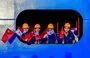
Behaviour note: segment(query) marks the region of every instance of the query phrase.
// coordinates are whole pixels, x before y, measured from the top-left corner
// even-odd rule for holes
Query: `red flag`
[[[22,32],[23,32],[23,29],[20,27],[17,28]]]
[[[43,38],[45,34],[47,34],[46,30],[39,35],[35,36],[36,40],[39,40]]]
[[[33,32],[29,32],[24,35],[21,37],[23,41],[30,42],[30,41],[34,35],[34,32],[32,31]]]
[[[40,40],[41,39],[40,35],[36,35],[38,36],[35,36],[36,40]]]
[[[60,36],[59,34],[60,38],[60,39],[64,38],[64,32],[63,27],[60,32]]]
[[[14,34],[14,32],[12,30],[8,29],[7,29],[2,37],[1,41],[2,40],[5,44]]]
[[[47,31],[45,30],[40,36],[40,38],[43,38],[46,33],[47,35]]]

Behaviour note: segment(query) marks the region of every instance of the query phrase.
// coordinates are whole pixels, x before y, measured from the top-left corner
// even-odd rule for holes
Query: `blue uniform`
[[[55,44],[56,40],[56,38],[57,38],[55,33],[54,30],[51,30],[47,32],[47,36],[48,34],[47,38],[48,44]]]
[[[78,31],[76,29],[74,32],[75,35],[78,35]]]
[[[44,38],[42,38],[41,43],[44,44],[48,41],[48,44],[55,44],[56,40],[56,38],[57,38],[55,33],[54,30],[50,30],[49,32],[48,30],[46,35],[48,35]]]
[[[64,43],[67,44],[72,44],[73,43],[73,39],[74,41],[75,39],[74,35],[70,30],[67,36],[65,34],[64,37]]]
[[[48,39],[48,44],[55,44],[56,38],[55,32],[54,34],[48,35],[47,41]]]

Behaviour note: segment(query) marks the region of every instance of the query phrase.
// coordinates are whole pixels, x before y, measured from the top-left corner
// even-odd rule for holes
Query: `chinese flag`
[[[47,31],[45,30],[39,35],[41,36],[36,36],[41,39],[42,38],[43,38],[46,33],[47,35]]]
[[[64,38],[64,34],[63,27],[60,32],[60,36],[59,34],[61,40],[62,39]]]
[[[28,44],[32,38],[34,34],[33,30],[32,32],[29,32],[23,35],[21,36],[23,37],[21,37],[24,42],[25,40]]]
[[[41,39],[40,35],[36,35],[38,36],[35,36],[36,40],[40,40]]]
[[[22,32],[23,32],[23,29],[20,27],[17,28]]]
[[[8,28],[5,32],[4,35],[3,35],[1,40],[5,43],[14,35],[14,32]]]

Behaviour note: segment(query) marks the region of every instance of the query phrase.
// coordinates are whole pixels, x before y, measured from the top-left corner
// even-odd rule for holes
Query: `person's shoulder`
[[[74,35],[73,32],[69,31],[69,35],[70,34]]]

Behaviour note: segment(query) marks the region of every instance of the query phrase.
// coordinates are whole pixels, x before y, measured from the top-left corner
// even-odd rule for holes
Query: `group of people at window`
[[[30,29],[30,28],[28,24],[26,23],[23,24],[22,27],[18,27],[18,29],[16,31],[17,35],[21,38],[19,39],[29,44],[73,44],[78,41],[78,39],[77,34],[78,36],[77,30],[72,31],[71,28],[71,24],[68,22],[67,21],[64,25],[63,29],[61,29],[57,34],[54,30],[54,25],[51,23],[48,24],[47,29],[42,32],[39,31],[41,31],[41,27],[40,24],[35,24],[34,29],[33,31],[28,30]]]

